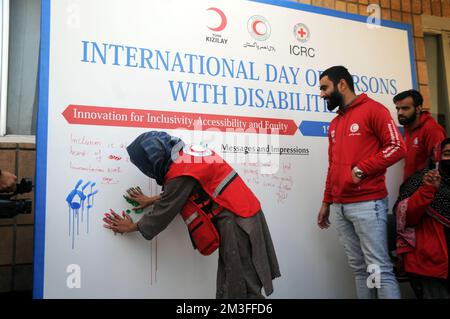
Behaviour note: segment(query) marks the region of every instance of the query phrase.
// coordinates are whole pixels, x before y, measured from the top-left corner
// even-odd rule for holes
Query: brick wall
[[[32,288],[32,272],[33,249],[34,213],[30,214],[22,214],[10,219],[0,219],[0,293],[7,292],[15,292],[30,291]],[[34,180],[35,172],[35,145],[27,143],[0,143],[0,169],[15,173],[19,180],[24,177],[28,177]],[[33,192],[18,196],[21,196],[17,198],[28,198],[33,199]]]
[[[419,90],[424,97],[424,108],[430,108],[430,103],[425,49],[421,19],[420,15],[430,15],[442,17],[450,17],[450,0],[297,0],[297,2],[318,6],[361,15],[368,15],[367,8],[369,4],[378,4],[381,9],[381,18],[387,20],[411,24],[413,27],[413,31],[416,65],[417,78]]]

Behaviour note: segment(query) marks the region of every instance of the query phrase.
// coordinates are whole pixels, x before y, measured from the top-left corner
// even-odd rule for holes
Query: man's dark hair
[[[441,143],[440,148],[441,146],[441,150],[448,144],[450,144],[450,138],[448,138],[444,139]]]
[[[423,105],[423,98],[421,94],[421,93],[416,90],[412,89],[401,92],[395,96],[394,95],[393,102],[395,103],[408,97],[412,97],[415,108],[416,107]]]
[[[353,78],[347,69],[343,66],[334,66],[327,69],[320,75],[320,79],[321,79],[327,75],[331,82],[332,81],[335,87],[336,87],[340,80],[343,79],[345,80],[350,90],[354,93],[354,83]]]

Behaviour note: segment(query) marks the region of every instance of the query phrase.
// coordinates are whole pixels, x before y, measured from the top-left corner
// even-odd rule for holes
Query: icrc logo
[[[271,27],[268,21],[265,17],[258,15],[253,15],[248,21],[247,26],[249,34],[255,39],[259,41],[263,41],[268,39],[270,37],[271,33]]]
[[[306,46],[306,42],[310,41],[311,33],[309,28],[306,24],[302,23],[296,23],[293,28],[293,34],[294,36],[300,44],[289,44],[289,54],[292,55],[305,58],[314,58],[316,55],[315,48],[310,46]]]
[[[293,31],[294,35],[298,41],[304,43],[308,41],[310,37],[310,33],[309,29],[306,25],[302,23],[299,23],[295,25]]]

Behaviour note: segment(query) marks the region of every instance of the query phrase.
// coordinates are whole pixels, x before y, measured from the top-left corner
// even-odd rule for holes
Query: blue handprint
[[[79,189],[84,180],[80,179],[76,184],[72,191],[68,195],[66,198],[69,208],[69,237],[72,233],[72,250],[74,247],[74,243],[75,219],[77,226],[76,225],[77,235],[79,235],[79,212],[81,207],[81,222],[84,223],[84,217],[85,201],[87,198],[86,215],[87,222],[86,224],[87,228],[87,233],[89,233],[89,211],[93,206],[94,201],[94,197],[98,192],[98,190],[93,191],[93,189],[96,184],[89,181],[82,186],[80,191]],[[90,185],[90,192],[86,196],[85,192],[86,188]]]

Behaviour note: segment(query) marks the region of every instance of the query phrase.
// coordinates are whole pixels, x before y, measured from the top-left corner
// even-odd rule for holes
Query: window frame
[[[422,15],[421,18],[423,30],[424,34],[436,35],[440,35],[440,44],[442,49],[443,61],[443,66],[445,77],[445,82],[447,82],[442,85],[446,85],[448,103],[450,106],[450,22],[450,18],[434,16],[426,15]],[[447,113],[446,124],[448,130],[450,127],[450,109],[446,109]]]
[[[0,46],[0,86],[1,84],[0,93],[0,136],[5,136],[6,132],[7,110],[8,79],[9,45],[9,0],[0,0],[0,13],[1,17],[0,24],[0,33],[1,37]]]
[[[0,0],[0,143],[36,143],[36,135],[23,135],[7,134],[6,130],[7,128],[7,112],[8,90],[9,54],[10,21],[10,0]]]

